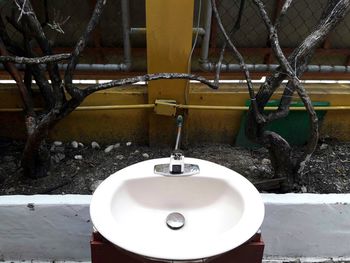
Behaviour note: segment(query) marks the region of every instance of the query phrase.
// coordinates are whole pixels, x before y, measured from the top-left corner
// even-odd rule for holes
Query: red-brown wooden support
[[[98,233],[94,232],[90,243],[91,247],[91,262],[94,263],[158,263],[161,261],[156,261],[142,257],[119,248],[108,241],[104,238]],[[261,263],[263,258],[264,244],[261,237],[261,234],[258,233],[252,237],[249,241],[242,245],[232,250],[218,256],[212,258],[205,262],[216,263]]]

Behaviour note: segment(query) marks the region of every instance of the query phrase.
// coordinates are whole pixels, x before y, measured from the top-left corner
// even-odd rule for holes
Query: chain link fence
[[[256,6],[253,1],[245,1],[240,27],[232,36],[233,41],[237,47],[241,49],[247,64],[271,64],[275,63],[274,58],[269,53],[269,44],[267,31]],[[289,52],[296,47],[310,34],[317,24],[321,17],[328,0],[298,0],[293,2],[284,19],[280,27],[279,36],[281,46]],[[322,65],[348,65],[348,55],[350,55],[350,15],[331,33],[327,39],[318,49],[311,64]],[[240,0],[235,1],[227,0],[217,0],[218,10],[221,16],[223,24],[226,30],[231,33],[238,16],[241,2]],[[213,18],[213,23],[210,48],[216,48],[220,49],[224,43],[224,39]],[[277,1],[265,0],[266,8],[272,20],[275,18],[280,7],[278,2],[283,3],[283,1]],[[237,63],[228,50],[226,51],[223,63],[227,64],[235,64]],[[211,59],[215,59],[215,54]]]
[[[92,13],[96,1],[80,0],[59,0],[61,1],[49,0],[31,1],[31,2],[39,21],[42,25],[46,36],[53,48],[60,52],[64,52],[71,51],[85,30]],[[122,27],[121,0],[115,0],[113,1],[107,1],[105,9],[98,26],[88,43],[88,48],[97,48],[97,50],[91,51],[87,51],[81,60],[84,63],[115,63],[123,59],[123,36]],[[0,15],[6,26],[6,31],[11,40],[21,45],[23,41],[23,36],[13,24],[17,22],[19,12],[14,0],[0,0]]]
[[[51,44],[58,50],[71,50],[86,27],[94,5],[94,1],[82,0],[43,0],[31,2],[39,18],[40,22],[45,23],[44,29]],[[90,40],[87,46],[95,51],[85,53],[80,63],[118,63],[123,60],[123,40],[122,21],[121,0],[107,1],[107,5],[95,35]],[[264,24],[252,0],[246,0],[239,29],[232,37],[237,47],[241,49],[247,64],[274,64],[275,62],[269,46],[268,35]],[[282,23],[279,33],[280,43],[287,53],[297,46],[313,29],[318,22],[326,5],[328,0],[295,0]],[[327,39],[318,49],[311,64],[322,65],[348,65],[350,61],[350,15],[333,31]],[[218,9],[227,32],[231,32],[238,16],[241,0],[217,0]],[[132,51],[134,55],[133,65],[137,65],[132,69],[146,70],[146,38],[144,34],[131,34],[131,45],[134,49]],[[12,40],[19,43],[23,43],[22,34],[8,22],[8,17],[13,17],[12,12],[17,8],[14,0],[0,0],[0,14],[6,25],[6,30]],[[130,12],[130,27],[145,28],[145,1],[135,0],[129,0]],[[213,18],[211,22],[211,34],[209,40],[209,61],[216,63],[223,43],[223,38]],[[198,16],[201,16],[199,27],[204,28],[206,17],[205,7],[208,0],[195,0],[194,27],[198,26]],[[278,3],[283,1],[265,0],[266,7],[272,20],[279,9]],[[229,49],[226,50],[223,64],[237,64]],[[199,69],[198,64],[198,52],[194,52],[192,60],[195,70]],[[205,43],[204,38],[199,35],[196,48],[200,49]]]

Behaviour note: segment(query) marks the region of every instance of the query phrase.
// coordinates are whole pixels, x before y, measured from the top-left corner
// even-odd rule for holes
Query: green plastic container
[[[273,131],[277,133],[287,140],[290,145],[304,145],[307,141],[309,137],[310,133],[310,123],[308,115],[306,111],[290,111],[287,117],[277,120],[273,121],[267,125],[266,124],[265,130]],[[235,145],[238,146],[252,149],[261,147],[260,145],[252,143],[245,135],[245,127],[247,116],[247,112],[245,112],[242,117],[240,128],[238,135],[237,134]],[[327,111],[325,110],[318,111],[316,111],[320,125]],[[328,102],[313,102],[313,106],[316,107],[320,106],[325,107],[329,106],[331,104]],[[279,106],[279,100],[270,100],[266,106],[275,107]],[[290,106],[293,107],[304,107],[303,103],[299,101],[295,102],[292,102]],[[250,100],[246,102],[246,106],[250,106]]]

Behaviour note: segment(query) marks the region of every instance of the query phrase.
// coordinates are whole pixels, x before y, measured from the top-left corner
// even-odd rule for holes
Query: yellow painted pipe
[[[80,111],[95,110],[114,110],[129,109],[139,109],[154,108],[155,106],[155,104],[139,104],[135,105],[115,105],[97,106],[81,106],[76,108],[76,110]]]
[[[81,106],[74,109],[77,111],[90,111],[109,110],[113,110],[136,109],[151,109],[155,107],[155,104],[137,104],[135,105],[118,105],[96,106]],[[188,105],[178,104],[176,105],[171,105],[177,108],[183,109],[204,110],[241,110],[241,111],[250,109],[246,106],[224,106],[202,105]],[[350,110],[350,106],[319,106],[313,108],[316,110],[332,110],[330,111],[337,110]],[[0,112],[20,112],[24,110],[21,108],[0,108]],[[290,107],[290,111],[305,111],[305,107]],[[265,107],[264,109],[268,111],[277,110],[279,107]],[[33,110],[37,111],[42,110],[42,108],[36,108]]]
[[[210,106],[204,105],[184,105],[180,104],[175,106],[178,108],[187,109],[209,110],[247,110],[250,108],[247,106],[218,106],[208,105]],[[315,110],[350,110],[350,106],[317,106],[319,107],[314,107]],[[295,111],[306,111],[305,107],[290,107],[290,110]],[[265,107],[264,110],[270,111],[279,109],[277,108],[279,107]]]

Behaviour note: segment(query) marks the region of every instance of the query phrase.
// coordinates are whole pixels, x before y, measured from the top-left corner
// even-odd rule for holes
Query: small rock
[[[56,146],[61,146],[63,143],[60,141],[55,141],[52,143]]]
[[[267,174],[271,172],[272,171],[268,168],[270,167],[264,166],[259,166],[257,170],[261,173],[263,174]]]
[[[248,169],[252,172],[253,172],[257,169],[256,166],[250,166]]]
[[[306,186],[302,186],[300,190],[301,190],[302,193],[307,193],[307,187]]]
[[[79,146],[77,141],[72,141],[71,144],[72,148],[76,149],[77,147],[78,149],[78,145]]]
[[[54,146],[56,145],[52,145],[50,149],[51,152],[54,152],[56,147]]]
[[[114,148],[119,148],[121,144],[120,143],[116,143],[115,145],[114,143]]]
[[[91,147],[94,149],[100,149],[100,145],[96,142],[94,141],[92,142],[91,143]]]
[[[320,150],[324,150],[328,148],[328,144],[323,143],[322,145],[321,143]]]
[[[63,160],[65,158],[65,154],[61,153],[58,153],[57,155],[60,160]]]
[[[135,150],[132,154],[131,152],[131,155],[135,155],[140,153],[140,151],[139,150]]]
[[[131,143],[130,141],[126,143],[126,146],[131,146],[132,145],[132,141]]]
[[[97,188],[103,181],[104,180],[102,180],[97,180],[91,183],[93,184],[90,185],[90,189],[93,193]]]
[[[84,144],[80,142],[78,144],[79,147],[83,148],[84,146]]]
[[[58,153],[53,156],[52,157],[55,162],[58,163],[65,158],[65,154],[61,153]]]
[[[54,152],[58,152],[63,153],[65,151],[65,147],[63,146],[56,146],[54,150]]]
[[[34,211],[35,209],[35,204],[33,203],[28,203],[27,206],[28,207],[30,211]]]
[[[74,159],[78,160],[82,160],[83,158],[83,156],[81,155],[76,155],[75,154]]]
[[[145,158],[149,158],[149,154],[145,153],[144,153],[141,155]]]
[[[111,152],[113,150],[114,146],[115,145],[109,145],[109,146],[105,148],[104,152],[107,153]]]
[[[122,155],[118,155],[117,154],[116,159],[120,160],[124,159],[124,156]]]
[[[269,159],[265,158],[263,160],[262,158],[261,164],[264,165],[270,165],[271,163],[271,161]]]

